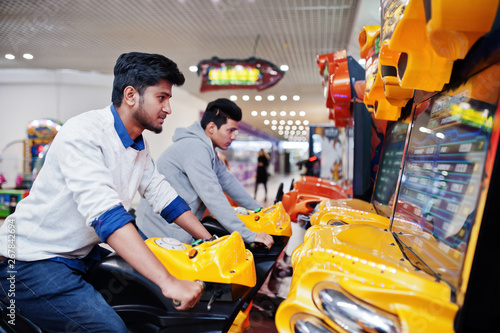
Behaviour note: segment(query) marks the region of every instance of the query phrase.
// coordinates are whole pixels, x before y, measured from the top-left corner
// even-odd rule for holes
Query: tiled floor
[[[299,179],[300,175],[298,174],[275,174],[270,176],[267,185],[268,191],[267,196],[267,200],[265,200],[265,193],[263,185],[259,185],[257,191],[257,195],[256,200],[261,203],[263,207],[269,206],[273,204],[279,187],[282,182],[284,186],[283,187],[285,192],[288,192],[292,181]],[[253,184],[250,186],[246,186],[247,192],[253,196],[254,196],[255,188]]]
[[[275,323],[275,314],[280,304],[286,297],[288,293],[290,285],[291,277],[289,276],[282,278],[272,276],[268,287],[264,286],[259,292],[253,300],[253,307],[250,313],[249,319],[250,321],[250,327],[245,333],[259,333],[278,332]]]

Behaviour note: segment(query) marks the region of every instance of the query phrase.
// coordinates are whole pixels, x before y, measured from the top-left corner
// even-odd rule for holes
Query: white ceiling
[[[243,121],[277,137],[261,116],[251,117],[250,111],[287,111],[286,119],[307,119],[311,124],[329,122],[321,85],[321,78],[316,62],[316,55],[347,49],[348,54],[359,60],[358,34],[362,26],[380,24],[379,1],[373,0],[130,0],[0,0],[0,68],[21,68],[70,69],[111,73],[117,57],[123,52],[138,51],[163,54],[175,61],[186,76],[186,82],[183,88],[207,102],[219,97],[239,96],[237,102],[244,111]],[[259,92],[254,89],[199,93],[201,81],[197,74],[189,71],[189,67],[214,56],[221,58],[247,58],[253,56],[267,60],[279,66],[285,64],[290,66],[283,79],[273,87]],[[289,116],[288,111],[306,111],[306,117]],[[34,54],[33,61],[21,58],[24,53]],[[8,53],[15,54],[16,60],[8,60],[3,57]],[[254,95],[263,95],[263,101],[255,102]],[[272,103],[267,100],[269,93],[277,97]],[[250,95],[250,101],[242,101],[241,95]],[[292,95],[300,95],[300,101],[292,101]],[[289,98],[284,102],[279,99],[282,94]]]

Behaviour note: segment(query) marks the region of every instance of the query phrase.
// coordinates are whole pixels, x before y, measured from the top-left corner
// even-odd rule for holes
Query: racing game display
[[[392,213],[393,199],[400,172],[408,126],[408,122],[400,120],[390,125],[388,128],[387,136],[381,156],[380,164],[372,199],[373,204],[381,215],[388,216]]]
[[[460,282],[460,275],[472,228],[478,220],[480,224],[485,191],[488,189],[491,165],[495,155],[497,139],[491,140],[497,134],[493,131],[495,119],[498,115],[498,104],[500,81],[500,66],[497,64],[477,74],[461,85],[438,94],[416,105],[413,115],[413,122],[405,158],[395,211],[393,226],[400,230],[412,230],[402,233],[399,237],[408,248],[419,248],[417,255],[424,263],[427,269],[457,288]]]

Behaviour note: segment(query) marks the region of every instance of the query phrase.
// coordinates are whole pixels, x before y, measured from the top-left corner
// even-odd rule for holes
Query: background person
[[[155,212],[170,221],[175,221],[200,238],[210,238],[210,235],[193,214],[185,202],[156,170],[142,133],[146,129],[159,133],[167,115],[171,114],[170,103],[173,85],[182,85],[185,79],[175,63],[164,56],[133,52],[121,55],[116,61],[111,105],[103,109],[83,113],[67,121],[55,138],[47,155],[45,163],[31,189],[29,196],[19,202],[14,214],[8,217],[0,229],[0,301],[10,305],[6,292],[9,288],[9,271],[15,271],[15,308],[47,332],[83,331],[90,332],[127,332],[124,322],[95,289],[81,278],[85,271],[101,258],[101,248],[96,244],[106,242],[135,269],[160,287],[164,296],[181,301],[180,310],[190,309],[199,301],[202,290],[201,285],[192,281],[180,280],[172,276],[145,244],[132,223],[133,218],[127,211],[137,190],[151,204]],[[7,266],[12,253],[9,249],[9,231],[15,229],[15,267]]]
[[[260,149],[258,154],[258,158],[256,176],[255,188],[254,195],[254,199],[256,199],[258,186],[259,184],[263,184],[265,192],[265,197],[264,201],[267,201],[267,187],[268,175],[269,155],[262,149]]]
[[[187,128],[177,128],[173,137],[173,144],[166,149],[157,160],[157,166],[159,171],[179,194],[186,201],[197,218],[201,219],[207,208],[222,226],[230,232],[238,231],[246,243],[256,242],[264,243],[269,249],[274,242],[273,237],[263,232],[256,233],[248,229],[238,217],[225,195],[226,194],[240,205],[251,211],[261,207],[246,191],[218,156],[215,149],[227,150],[230,145],[235,138],[238,124],[242,117],[241,109],[234,103],[227,99],[218,99],[209,103],[200,122],[196,122]],[[167,235],[189,244],[193,239],[191,235],[174,224],[167,224],[155,214],[146,200],[141,199],[137,211],[137,224],[140,230],[148,237]]]

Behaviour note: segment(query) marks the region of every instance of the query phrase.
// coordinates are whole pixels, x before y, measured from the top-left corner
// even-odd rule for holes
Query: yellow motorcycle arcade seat
[[[236,232],[211,241],[194,242],[195,245],[184,244],[173,238],[151,238],[145,241],[147,245],[165,266],[171,274],[180,279],[204,281],[205,289],[198,304],[188,311],[176,311],[173,300],[163,297],[160,288],[136,271],[117,254],[113,254],[104,259],[100,264],[90,271],[88,279],[127,324],[150,324],[160,328],[174,327],[185,332],[227,331],[246,300],[251,290],[256,284],[256,275],[254,259],[252,253],[246,249],[240,234]]]
[[[284,237],[286,238],[291,236],[290,218],[284,209],[282,203],[280,202],[272,206],[252,211],[247,210],[242,207],[236,207],[235,210],[240,219],[241,219],[250,230],[257,232],[265,232],[275,237],[275,242],[278,237]]]
[[[274,251],[281,251],[288,241],[292,233],[289,214],[288,216],[280,201],[276,204],[265,208],[261,208],[254,211],[248,210],[242,207],[235,207],[235,212],[249,230],[256,232],[265,232],[274,237],[274,245],[270,250],[264,249],[256,244],[247,244],[255,255],[263,254],[268,255],[272,255]],[[209,232],[218,236],[225,235],[229,233],[220,223],[211,216],[207,216],[201,221]]]

